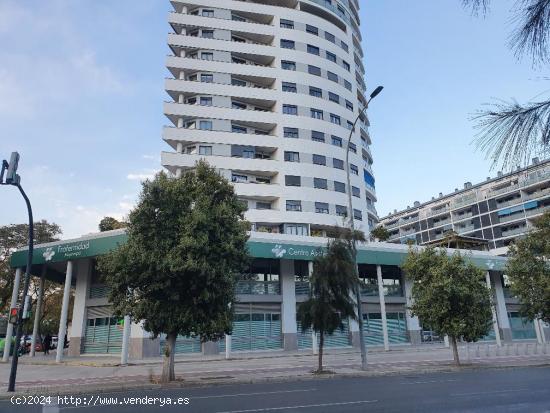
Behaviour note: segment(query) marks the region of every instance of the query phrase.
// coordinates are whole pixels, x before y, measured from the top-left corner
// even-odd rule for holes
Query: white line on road
[[[260,392],[233,394],[214,395],[208,396],[189,396],[190,400],[199,399],[221,398],[230,397],[253,396],[258,395],[264,395],[275,394],[288,393],[305,392],[316,391],[316,388],[312,388],[308,389],[290,390],[282,391]]]
[[[459,393],[451,394],[451,396],[468,396],[483,395],[492,394],[505,393],[514,392],[531,391],[531,389],[526,388],[524,389],[515,389],[499,390],[482,392],[464,393]]]
[[[410,384],[417,384],[436,383],[455,382],[460,381],[457,379],[449,379],[447,380],[434,380],[418,381],[404,382],[400,384],[404,384],[407,385]]]
[[[378,402],[378,400],[365,400],[363,401],[357,401],[334,403],[315,404],[309,405],[301,405],[278,407],[255,409],[241,410],[225,411],[215,412],[218,413],[246,413],[261,412],[276,411],[294,409],[314,408],[321,407],[341,406],[348,405],[374,403]]]

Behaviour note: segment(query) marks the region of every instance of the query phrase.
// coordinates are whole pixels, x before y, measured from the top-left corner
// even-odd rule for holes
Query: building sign
[[[316,257],[323,256],[326,252],[326,247],[322,247],[294,244],[270,243],[250,241],[247,243],[250,255],[256,258],[290,259],[299,260],[312,260]]]

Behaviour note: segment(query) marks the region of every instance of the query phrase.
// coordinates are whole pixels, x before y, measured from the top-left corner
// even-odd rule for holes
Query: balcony
[[[457,199],[452,202],[452,205],[454,209],[459,208],[476,202],[477,200],[477,194],[473,193],[474,194],[467,195]]]
[[[471,225],[463,226],[455,226],[455,229],[458,234],[461,234],[473,231],[474,229],[475,231],[475,227],[472,223]]]
[[[449,206],[444,206],[446,207],[434,209],[427,211],[426,215],[429,217],[438,215],[446,213],[451,210]]]
[[[517,235],[525,233],[527,231],[527,227],[525,226],[523,226],[521,227],[505,231],[502,231],[501,236],[502,237],[508,237]]]
[[[499,218],[499,223],[502,223],[514,221],[516,220],[523,219],[524,217],[523,210],[521,213],[517,213],[509,215],[501,216]]]
[[[550,195],[550,188],[546,188],[546,189],[539,191],[537,191],[531,194],[528,194],[524,195],[524,199],[527,200],[529,200],[544,197],[548,195]]]
[[[550,211],[550,205],[546,205],[548,206],[545,206],[533,209],[527,210],[525,212],[526,216],[532,216],[541,214],[547,211]]]
[[[279,281],[254,281],[242,280],[237,282],[236,289],[236,294],[241,295],[280,295],[280,285]]]
[[[295,295],[298,296],[309,296],[310,292],[310,283],[307,281],[296,281],[295,284]]]
[[[499,189],[493,190],[490,191],[490,195],[493,197],[501,194],[513,191],[519,189],[519,184],[512,184],[514,185],[507,186]]]
[[[550,179],[550,168],[545,170],[540,171],[530,174],[530,176],[522,181],[520,181],[520,185],[523,187],[529,186],[536,183],[545,181],[549,179]]]
[[[521,197],[518,197],[513,199],[499,203],[497,201],[497,209],[499,209],[514,205],[520,204],[521,202]]]

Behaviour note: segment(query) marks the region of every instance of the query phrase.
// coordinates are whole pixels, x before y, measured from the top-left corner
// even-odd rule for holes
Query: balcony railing
[[[457,232],[460,234],[461,234],[472,231],[476,228],[475,227],[474,225],[467,225],[469,226],[459,227],[455,227]]]
[[[519,189],[519,184],[513,184],[515,185],[506,186],[506,187],[490,191],[492,197],[493,196],[497,196],[497,195],[513,191]]]
[[[254,281],[243,280],[237,282],[236,290],[236,294],[261,295],[280,295],[280,283],[277,281]]]
[[[453,201],[452,205],[453,205],[454,208],[459,208],[466,205],[473,203],[477,201],[477,194],[473,193],[475,194],[468,195]]]
[[[426,215],[429,217],[445,213],[451,210],[449,206],[444,206],[446,207],[435,209],[434,209],[427,211]]]
[[[310,292],[310,283],[307,281],[296,281],[295,284],[295,292],[296,296],[302,296],[306,295],[309,296]]]
[[[546,195],[550,195],[550,188],[548,188],[541,191],[537,191],[531,194],[526,195],[523,197],[527,200],[534,199],[546,196]]]
[[[506,231],[502,231],[501,236],[502,237],[507,237],[516,235],[524,233],[527,231],[527,227],[525,226],[522,227]]]
[[[524,187],[535,183],[544,181],[550,178],[550,169],[546,169],[548,170],[539,171],[539,173],[538,174],[534,174],[519,183]]]
[[[549,205],[542,207],[528,210],[524,211],[527,216],[531,216],[541,214],[545,212],[550,210],[550,205]]]
[[[521,198],[519,197],[511,200],[499,203],[497,201],[497,209],[498,209],[514,205],[521,203]]]

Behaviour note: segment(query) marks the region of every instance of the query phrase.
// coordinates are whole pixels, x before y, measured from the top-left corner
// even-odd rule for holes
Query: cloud
[[[135,173],[130,173],[127,175],[127,179],[133,181],[143,181],[149,179],[149,180],[153,179],[155,175],[160,170],[152,169],[148,169],[150,170],[145,170],[141,172]]]

